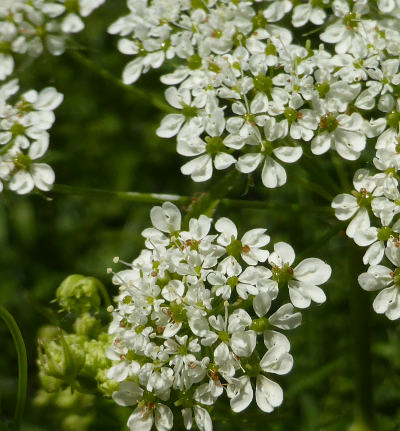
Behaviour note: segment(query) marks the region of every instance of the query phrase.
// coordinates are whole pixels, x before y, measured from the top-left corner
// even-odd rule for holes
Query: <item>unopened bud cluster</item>
[[[265,229],[252,229],[240,237],[234,223],[226,217],[218,219],[214,226],[216,232],[211,234],[212,220],[204,215],[189,221],[187,230],[182,229],[180,209],[167,201],[162,207],[154,207],[150,214],[153,227],[143,230],[146,247],[132,263],[121,262],[128,268],[113,274],[113,282],[120,287],[116,307],[112,311],[113,319],[108,330],[114,341],[107,351],[107,355],[114,363],[107,376],[120,384],[120,389],[112,394],[116,404],[134,407],[127,424],[132,431],[137,429],[150,430],[153,425],[160,431],[173,429],[174,420],[171,408],[180,408],[185,428],[190,429],[194,421],[200,430],[210,431],[212,427],[210,411],[220,396],[227,395],[233,412],[239,412],[247,408],[254,398],[259,408],[265,412],[271,412],[283,402],[283,390],[276,381],[278,375],[289,373],[293,364],[289,341],[281,331],[299,327],[302,315],[293,307],[306,308],[313,301],[320,304],[325,301],[325,295],[320,286],[329,279],[331,272],[330,266],[317,258],[308,258],[294,265],[295,255],[291,246],[283,242],[275,243],[271,252],[266,249],[270,241]]]
[[[74,274],[65,279],[56,291],[56,299],[62,312],[66,312],[73,318],[71,331],[65,331],[54,326],[47,326],[40,329],[39,336],[39,354],[38,358],[39,374],[43,388],[49,392],[55,392],[68,387],[83,393],[99,391],[110,396],[116,388],[115,383],[109,380],[106,375],[106,370],[112,365],[106,356],[106,349],[110,342],[110,337],[104,330],[104,325],[98,315],[100,308],[99,286],[101,282],[91,277]]]

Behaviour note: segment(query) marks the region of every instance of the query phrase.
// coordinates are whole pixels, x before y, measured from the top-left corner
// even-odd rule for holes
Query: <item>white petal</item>
[[[243,173],[248,173],[252,172],[256,169],[263,159],[263,158],[262,154],[258,153],[250,153],[240,156],[236,164],[236,169]]]
[[[14,191],[19,194],[26,194],[33,190],[34,186],[34,182],[32,177],[28,172],[21,170],[16,173],[12,178],[9,184],[9,186],[10,190]]]
[[[318,285],[325,283],[329,279],[331,275],[331,267],[320,259],[316,258],[307,258],[300,262],[294,269],[294,277],[298,280],[311,284]]]
[[[237,356],[242,357],[249,357],[253,352],[256,345],[256,339],[257,335],[255,331],[249,330],[250,331],[236,332],[233,333],[230,341],[232,350]]]
[[[53,169],[49,165],[42,163],[34,163],[31,167],[31,173],[36,187],[41,190],[46,191],[50,190],[55,180],[55,175]]]
[[[385,250],[384,242],[382,241],[376,241],[375,243],[371,244],[371,245],[367,250],[363,257],[363,263],[366,265],[376,265],[380,263],[383,258]]]
[[[34,107],[38,110],[42,110],[51,111],[57,108],[62,102],[64,97],[61,93],[57,92],[55,88],[51,87],[47,87],[40,92],[38,96],[38,100],[34,103]]]
[[[180,130],[182,125],[185,121],[185,117],[181,114],[169,114],[163,118],[160,126],[156,131],[157,136],[164,138],[170,138],[176,135]]]
[[[398,286],[393,286],[382,290],[375,299],[373,303],[373,307],[375,311],[380,314],[388,312],[393,305],[396,309],[398,306],[398,299],[397,301],[398,293]],[[390,319],[393,320],[395,319]]]
[[[69,13],[64,19],[61,27],[63,32],[66,33],[75,33],[79,32],[84,28],[84,24],[80,17],[77,15],[73,13]]]
[[[128,419],[127,425],[131,431],[150,431],[152,427],[153,423],[153,415],[152,411],[148,412],[145,408],[137,407]]]
[[[300,312],[294,312],[294,308],[293,308],[292,304],[288,303],[283,305],[273,314],[269,317],[269,321],[271,325],[275,326],[282,329],[287,330],[293,329],[300,326],[302,320],[302,316]]]
[[[356,232],[360,230],[364,230],[370,227],[370,221],[368,213],[368,210],[365,208],[360,208],[359,212],[356,215],[349,224],[346,230],[347,237],[354,238]]]
[[[278,374],[280,375],[287,374],[292,369],[293,365],[293,357],[289,353],[282,350],[279,345],[268,350],[263,357],[260,362],[261,367],[265,372]]]
[[[384,266],[380,265],[372,265],[368,270],[368,272],[363,273],[359,275],[358,280],[359,283],[362,288],[367,291],[372,291],[379,290],[383,288],[392,282],[391,271],[390,269]]]
[[[173,416],[172,412],[169,407],[166,406],[162,404],[157,404],[155,410],[155,424],[158,431],[168,431],[172,429],[173,423]]]
[[[183,409],[182,410],[182,415],[185,429],[189,430],[190,429],[192,428],[193,422],[192,413],[192,409],[190,408],[185,408]]]
[[[281,405],[283,401],[283,392],[281,388],[278,384],[274,382],[262,375],[258,375],[256,383],[256,401],[259,408],[264,412],[269,413],[273,411],[275,407],[277,407]]]
[[[355,214],[358,209],[357,199],[353,196],[348,194],[339,194],[333,199],[331,206],[335,209],[335,213],[336,217],[340,220],[346,220],[350,218]]]
[[[315,136],[311,143],[311,150],[313,154],[318,155],[324,154],[326,152],[330,149],[331,145],[331,139],[329,134],[325,132]]]
[[[278,163],[268,156],[266,158],[262,172],[262,181],[264,185],[268,188],[273,188],[281,186],[286,183],[287,178],[285,169]]]
[[[213,168],[211,155],[207,154],[198,157],[192,160],[181,166],[181,172],[185,175],[190,175],[193,181],[197,182],[201,182],[209,180],[212,176]]]
[[[324,302],[326,299],[325,295],[319,287],[311,285],[306,285],[300,282],[293,280],[289,282],[289,295],[292,303],[295,307],[300,308],[306,308],[310,306],[311,302],[312,296],[315,297],[316,302]]]
[[[181,214],[178,208],[173,204],[169,202],[164,202],[162,207],[158,206],[151,208],[150,216],[153,226],[163,232],[167,232],[168,233],[180,230],[181,224]]]
[[[123,71],[122,79],[124,84],[128,85],[134,83],[140,76],[142,72],[143,66],[143,57],[138,57],[140,58],[136,58],[128,63],[125,67]]]
[[[143,394],[143,390],[138,386],[134,383],[130,381],[122,381],[120,384],[120,390],[113,393],[112,396],[113,400],[120,406],[130,406],[135,404],[142,400]]]
[[[285,264],[291,265],[294,261],[295,255],[293,248],[288,244],[284,242],[278,242],[274,244],[274,252],[269,255],[268,262],[272,265],[277,265],[281,267]]]
[[[230,403],[232,410],[237,413],[242,411],[248,407],[251,402],[253,398],[253,391],[250,380],[249,376],[243,376],[237,379],[240,388],[238,392],[235,397],[231,397],[229,391],[231,385],[228,385],[227,392],[229,397],[231,398]]]
[[[215,157],[214,162],[215,169],[222,170],[227,168],[236,162],[236,159],[231,155],[223,152],[219,152]]]
[[[195,421],[200,431],[212,431],[213,427],[211,418],[207,410],[197,405],[196,404],[193,408],[194,411]]]
[[[273,150],[274,155],[280,160],[287,163],[293,163],[299,160],[303,152],[301,147],[300,146],[294,147],[287,146],[283,146],[277,148]]]
[[[261,292],[253,298],[253,308],[255,312],[259,317],[263,317],[268,311],[270,309],[271,303],[271,299],[270,295],[266,292]]]

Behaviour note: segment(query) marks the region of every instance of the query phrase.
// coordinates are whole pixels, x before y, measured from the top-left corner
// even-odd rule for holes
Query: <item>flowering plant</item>
[[[68,265],[76,272],[95,273],[120,246],[120,256],[138,256],[132,260],[115,257],[103,280],[78,274],[67,276],[55,293],[59,314],[32,300],[52,324],[41,329],[37,361],[41,385],[37,405],[60,402],[57,396],[49,399],[44,391],[65,394],[69,387],[90,404],[107,397],[109,411],[130,413],[123,421],[132,430],[213,429],[213,425],[244,411],[262,420],[298,408],[293,402],[285,407],[283,386],[290,393],[293,364],[303,365],[309,360],[300,343],[312,338],[318,353],[353,351],[354,375],[347,387],[353,388],[356,413],[346,412],[342,420],[310,421],[303,429],[395,430],[399,419],[370,413],[383,408],[372,396],[368,310],[384,315],[371,317],[391,334],[390,323],[400,318],[400,204],[399,179],[400,129],[400,1],[391,0],[128,0],[125,5],[97,0],[6,0],[0,7],[0,196],[24,206],[37,196],[60,213],[47,223],[55,239],[37,245],[57,243],[59,229],[68,234],[61,237],[73,248]],[[121,225],[130,212],[123,201],[153,205],[150,211],[151,228],[140,224],[148,212],[137,205],[119,240],[107,245],[106,226]],[[106,210],[75,206],[65,194],[120,200],[113,208],[106,200]],[[80,66],[68,79],[76,89],[76,102],[71,100],[63,82],[68,73],[55,67],[71,61]],[[113,184],[115,189],[136,187],[164,193],[125,192],[81,187],[83,183]],[[396,342],[372,347],[396,369]],[[74,226],[85,226],[89,238],[95,218],[102,218],[94,246]],[[20,385],[13,428],[18,428],[22,419],[24,388]],[[63,428],[86,429],[94,423],[91,416],[81,421],[73,417]],[[108,102],[98,105],[109,90],[117,112],[103,114]],[[60,185],[58,178],[71,178],[75,169],[80,186]],[[350,319],[336,332],[325,326],[350,314]],[[95,90],[85,99],[86,86],[79,81],[89,70],[88,86]],[[32,77],[42,63],[46,77],[37,83]],[[290,428],[297,422],[281,420],[274,430]],[[98,62],[112,67],[101,67],[90,59],[96,52],[105,56]],[[106,44],[116,44],[119,52],[130,58],[127,62]],[[120,61],[121,81],[116,74],[113,61]],[[341,300],[350,297],[350,313]],[[0,311],[6,322],[13,322],[6,311]],[[78,123],[74,135],[64,131]],[[373,299],[362,291],[379,291]],[[14,323],[10,323],[15,340],[19,340]],[[96,28],[96,13],[105,14]],[[165,87],[157,93],[156,78]],[[49,153],[50,129],[55,133]],[[355,342],[346,334],[350,324]],[[113,93],[123,90],[127,100]],[[251,409],[253,398],[260,414]],[[101,93],[96,79],[103,79]],[[87,210],[87,224],[80,221]],[[341,401],[342,392],[332,398]]]

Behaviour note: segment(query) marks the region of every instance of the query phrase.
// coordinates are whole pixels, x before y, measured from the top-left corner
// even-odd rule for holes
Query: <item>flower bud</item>
[[[87,277],[77,274],[73,274],[66,278],[57,289],[56,294],[56,299],[62,308],[69,312],[75,312],[79,314],[85,313],[92,309],[99,309],[100,303],[101,301],[99,293],[99,289],[103,288],[103,287],[100,281],[92,277]]]
[[[70,382],[74,379],[84,364],[85,360],[85,353],[83,348],[85,337],[73,334],[69,334],[64,336],[60,329],[58,338],[53,340],[47,341],[39,340],[39,365],[40,371],[48,376],[54,377],[65,381]]]
[[[96,376],[96,379],[98,383],[98,387],[99,391],[103,393],[107,396],[111,397],[114,392],[119,390],[120,384],[117,382],[108,378],[107,375],[107,369],[99,369]]]
[[[73,325],[73,328],[76,334],[81,335],[85,335],[90,338],[96,338],[99,333],[100,333],[101,329],[101,322],[89,313],[84,313],[76,319]]]
[[[91,340],[85,343],[84,347],[86,352],[85,359],[85,364],[81,372],[83,374],[95,378],[99,369],[107,369],[111,367],[111,362],[106,356],[106,350],[110,342],[108,335],[104,333],[106,340]]]

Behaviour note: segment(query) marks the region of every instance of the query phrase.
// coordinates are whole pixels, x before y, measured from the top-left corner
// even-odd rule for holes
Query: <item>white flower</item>
[[[115,258],[114,263],[121,263],[129,268],[113,274],[113,282],[120,289],[109,330],[113,341],[106,354],[113,363],[106,376],[120,383],[120,389],[113,394],[114,401],[121,406],[137,405],[127,423],[131,429],[150,430],[153,425],[159,430],[167,431],[172,428],[172,406],[181,406],[185,429],[191,429],[194,420],[200,430],[212,431],[212,419],[204,406],[213,406],[225,390],[231,401],[231,408],[236,412],[244,410],[254,398],[251,379],[255,379],[256,402],[263,411],[270,412],[283,401],[283,392],[280,386],[264,375],[289,373],[293,364],[289,340],[283,335],[270,329],[271,325],[287,331],[301,325],[301,314],[290,304],[283,304],[268,315],[279,292],[277,279],[282,280],[288,274],[290,294],[294,303],[304,307],[312,300],[322,303],[325,297],[319,286],[329,278],[330,267],[318,259],[305,259],[292,270],[288,268],[294,259],[294,253],[288,244],[277,243],[272,255],[281,268],[274,265],[272,270],[256,264],[266,260],[270,253],[264,248],[270,241],[265,229],[253,229],[244,234],[239,241],[236,225],[226,217],[219,218],[215,226],[217,234],[211,234],[212,220],[204,215],[189,221],[189,229],[181,231],[181,214],[177,207],[168,202],[151,210],[152,228],[145,230],[146,248],[131,264]],[[248,303],[246,310],[240,304]]]
[[[299,146],[290,146],[275,144],[275,141],[279,141],[288,135],[288,125],[287,121],[277,122],[274,117],[266,117],[264,124],[264,131],[266,139],[262,140],[259,132],[255,134],[259,140],[260,146],[259,152],[251,152],[239,157],[236,167],[240,172],[247,173],[253,172],[264,160],[262,172],[262,181],[265,186],[269,188],[274,188],[285,184],[287,178],[285,169],[271,157],[273,155],[280,160],[289,163],[294,163],[302,156],[302,148]]]
[[[360,114],[354,113],[350,115],[342,114],[337,115],[329,113],[322,116],[319,125],[319,132],[313,139],[311,145],[311,150],[313,154],[320,155],[325,153],[331,148],[335,149],[341,157],[347,160],[355,160],[359,158],[362,151],[365,147],[366,143],[366,137],[360,130],[362,129],[363,119]]]
[[[306,308],[310,305],[311,301],[322,303],[326,300],[325,292],[318,286],[324,283],[330,278],[331,272],[330,266],[319,259],[315,258],[308,258],[300,262],[296,267],[292,268],[291,266],[295,258],[294,249],[288,244],[283,242],[274,243],[274,252],[270,254],[268,261],[272,266],[273,277],[277,282],[288,282],[289,292],[290,298],[294,306],[300,308]]]
[[[389,241],[385,254],[387,257],[396,267],[394,271],[391,269],[381,265],[373,265],[369,267],[368,271],[362,274],[357,278],[360,285],[364,290],[371,291],[382,290],[376,297],[373,303],[373,307],[376,312],[380,314],[385,314],[391,321],[400,318],[400,297],[399,293],[400,279],[400,255],[398,243],[398,240],[393,239]]]
[[[351,238],[356,238],[356,235],[359,230],[364,230],[370,227],[370,221],[367,208],[370,205],[373,198],[372,193],[376,186],[374,178],[370,175],[368,170],[360,169],[356,171],[353,180],[353,184],[356,190],[354,191],[352,195],[346,194],[340,194],[335,197],[331,205],[334,208],[336,217],[340,220],[347,220],[355,216],[349,224],[346,230],[346,234]]]
[[[292,17],[292,23],[294,27],[300,27],[304,25],[309,21],[316,25],[321,25],[325,22],[326,15],[325,11],[320,7],[314,7],[311,0],[306,4],[301,4],[294,7]]]
[[[142,407],[137,407],[128,419],[127,424],[131,431],[150,431],[154,423],[157,430],[160,431],[167,431],[173,428],[173,416],[172,412],[169,407],[160,403],[154,404],[149,404]]]

